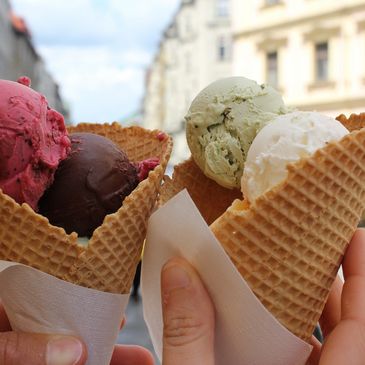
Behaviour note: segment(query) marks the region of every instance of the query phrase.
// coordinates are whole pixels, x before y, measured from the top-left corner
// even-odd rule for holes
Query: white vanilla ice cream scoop
[[[324,147],[328,142],[339,140],[349,132],[340,122],[333,118],[314,112],[301,112],[297,111],[276,117],[272,122],[267,125],[258,133],[248,151],[247,157],[241,182],[242,191],[245,198],[252,202],[261,195],[286,179],[288,174],[287,165],[309,156],[314,153],[317,149]]]

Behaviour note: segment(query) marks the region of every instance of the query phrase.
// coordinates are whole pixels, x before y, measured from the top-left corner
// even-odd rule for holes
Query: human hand
[[[175,258],[166,263],[163,268],[161,276],[161,286],[164,324],[163,345],[163,365],[202,365],[214,365],[214,308],[209,296],[196,271],[183,259]],[[116,346],[110,365],[153,365],[153,359],[147,350],[136,346]]]
[[[4,309],[0,304],[0,363],[3,365],[19,365],[23,364],[32,365],[81,365],[85,363],[87,355],[85,345],[78,339],[74,337],[53,335],[35,334],[20,332],[13,332],[10,325]]]
[[[307,364],[310,365],[359,365],[365,363],[365,229],[358,229],[354,235],[345,255],[343,263],[343,269],[345,281],[343,284],[341,279],[337,278],[333,285],[327,302],[321,317],[320,323],[325,340],[323,346],[314,338],[312,338],[312,343],[314,347],[312,354]]]
[[[13,332],[4,309],[0,303],[0,365],[81,365],[85,364],[87,357],[87,351],[85,346],[82,341],[75,337],[67,336],[37,334],[18,332]],[[144,348],[137,346],[116,345],[110,365],[153,365],[154,361],[152,355]]]
[[[166,263],[162,271],[161,282],[164,326],[163,345],[163,365],[203,364],[214,365],[214,309],[208,294],[195,270],[185,261],[181,259],[173,259]],[[321,327],[325,338],[323,346],[313,336],[312,341],[314,348],[307,365],[359,365],[365,363],[365,233],[365,229],[358,229],[354,235],[345,255],[343,265],[345,283],[338,277],[334,283],[320,320]]]

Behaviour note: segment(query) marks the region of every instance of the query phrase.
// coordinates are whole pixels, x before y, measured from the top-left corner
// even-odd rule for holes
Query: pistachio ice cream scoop
[[[227,188],[240,188],[240,183],[249,147],[259,131],[277,115],[284,114],[288,111],[280,94],[267,84],[259,85],[255,81],[242,77],[229,77],[214,82],[201,91],[193,101],[186,116],[186,131],[187,141],[194,160],[204,173],[208,177]]]

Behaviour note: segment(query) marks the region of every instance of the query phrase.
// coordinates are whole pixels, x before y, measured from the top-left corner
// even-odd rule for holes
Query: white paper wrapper
[[[291,333],[276,320],[259,301],[238,272],[201,216],[187,192],[183,191],[176,196],[151,216],[149,224],[142,268],[142,291],[144,307],[144,314],[150,333],[155,350],[161,361],[162,347],[162,335],[163,327],[161,307],[160,276],[162,267],[168,259],[175,256],[184,257],[196,268],[204,282],[215,305],[216,313],[216,329],[215,333],[216,365],[304,365],[313,347]]]
[[[30,267],[15,263],[0,261],[0,296],[11,324],[13,330],[29,332],[74,335],[80,337],[86,343],[88,350],[88,358],[87,365],[109,365],[112,354],[129,296],[107,293],[75,285],[61,280]]]

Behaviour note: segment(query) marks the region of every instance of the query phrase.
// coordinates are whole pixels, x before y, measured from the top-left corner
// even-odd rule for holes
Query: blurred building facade
[[[24,19],[18,16],[12,11],[9,0],[0,0],[0,78],[16,81],[21,76],[25,75],[31,78],[32,82],[32,88],[46,96],[50,106],[60,112],[68,119],[68,111],[64,104],[59,92],[59,87],[46,68],[44,62],[37,52],[32,41],[30,32]]]
[[[302,110],[315,110],[333,116],[344,113],[365,111],[365,0],[285,0],[247,1],[233,0],[233,22],[234,46],[233,73],[257,80],[269,83],[281,92],[287,104]]]
[[[232,75],[241,75],[261,83],[268,83],[279,90],[287,104],[302,110],[314,110],[333,116],[365,111],[365,0],[197,0],[183,1],[171,24],[162,38],[158,52],[148,73],[144,106],[144,125],[149,128],[161,128],[173,134],[176,147],[171,162],[176,163],[190,155],[185,140],[183,118],[191,102],[197,93],[215,79]]]
[[[147,73],[146,80],[146,90],[143,107],[144,125],[149,128],[160,128],[174,136],[174,151],[170,163],[176,163],[188,157],[189,153],[186,146],[184,117],[189,107],[191,102],[198,92],[208,84],[218,78],[226,76],[232,73],[232,49],[231,12],[229,0],[183,0],[172,21],[164,33],[154,60]]]

